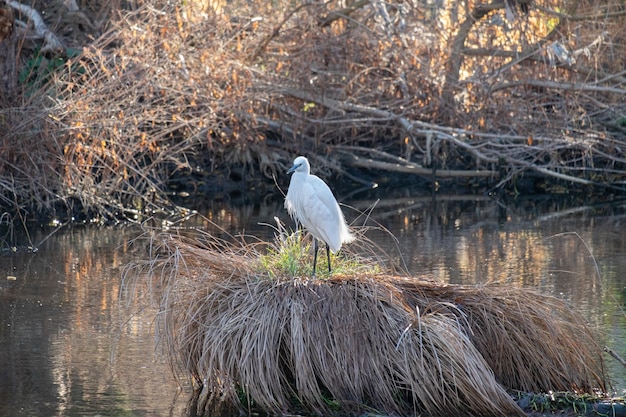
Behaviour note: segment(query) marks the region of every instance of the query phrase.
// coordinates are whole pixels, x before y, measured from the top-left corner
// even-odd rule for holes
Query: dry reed
[[[603,386],[601,354],[589,330],[562,301],[519,289],[495,287],[459,287],[386,275],[335,275],[326,280],[304,277],[273,277],[258,268],[258,245],[234,246],[204,234],[191,239],[166,235],[153,238],[150,259],[133,275],[144,279],[126,281],[137,289],[143,284],[160,308],[159,337],[175,368],[193,377],[197,390],[189,408],[192,415],[210,415],[226,411],[284,413],[355,414],[372,411],[396,415],[525,415],[505,390],[510,389],[539,392],[553,390],[590,391]]]

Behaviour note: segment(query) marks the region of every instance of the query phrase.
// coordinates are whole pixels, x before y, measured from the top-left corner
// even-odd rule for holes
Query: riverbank
[[[205,194],[215,198],[233,193],[273,188],[296,155],[306,154],[317,174],[359,187],[376,185],[398,188],[417,183],[434,192],[454,190],[482,195],[579,194],[618,198],[626,194],[626,144],[623,64],[626,48],[619,34],[626,17],[610,11],[620,5],[577,4],[570,10],[528,7],[511,15],[503,2],[487,10],[476,4],[470,12],[453,3],[428,11],[416,6],[378,6],[360,1],[344,10],[333,4],[288,4],[204,2],[176,3],[147,0],[127,4],[95,3],[72,11],[59,0],[57,7],[33,1],[32,8],[62,41],[62,49],[47,48],[44,40],[25,43],[15,64],[16,83],[3,97],[0,112],[0,207],[14,219],[27,212],[29,216],[98,217],[105,219],[133,218],[138,215],[178,211],[171,196]],[[2,42],[16,47],[26,36],[19,23],[33,20],[32,15],[16,10],[3,16],[15,30]],[[575,33],[577,38],[566,38],[561,33]]]

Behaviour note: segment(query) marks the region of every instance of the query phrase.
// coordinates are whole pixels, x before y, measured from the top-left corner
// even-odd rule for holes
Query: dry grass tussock
[[[264,268],[258,257],[267,250],[262,243],[232,244],[202,233],[191,237],[162,233],[150,238],[150,259],[127,270],[125,285],[136,293],[145,293],[159,307],[158,336],[175,369],[192,377],[197,389],[189,407],[193,415],[212,415],[226,411],[284,413],[351,414],[377,412],[395,415],[525,415],[507,393],[507,389],[535,391],[562,390],[585,392],[604,387],[601,352],[587,327],[562,301],[525,290],[495,286],[461,287],[389,275],[374,269],[335,274],[322,280],[303,275],[279,275]]]

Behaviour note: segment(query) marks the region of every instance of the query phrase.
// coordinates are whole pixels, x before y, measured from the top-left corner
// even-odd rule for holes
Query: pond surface
[[[185,377],[174,377],[165,358],[155,345],[154,336],[155,311],[132,302],[121,288],[124,266],[131,260],[146,259],[145,247],[131,242],[141,231],[135,226],[105,228],[87,227],[65,228],[51,234],[53,228],[30,229],[30,236],[3,234],[2,247],[19,246],[17,252],[5,251],[0,256],[0,416],[179,416],[184,410],[191,387]],[[350,222],[371,226],[366,235],[390,256],[390,263],[404,268],[414,275],[433,277],[449,283],[472,285],[490,282],[536,289],[569,301],[600,332],[600,343],[626,359],[626,203],[571,207],[548,200],[518,201],[508,206],[487,198],[472,196],[441,196],[435,201],[429,196],[404,196],[386,200],[350,200],[344,210]],[[263,202],[235,207],[219,203],[210,203],[199,212],[225,230],[219,230],[206,221],[192,220],[185,226],[205,228],[217,234],[245,234],[271,240],[274,232],[270,226],[275,215],[291,226],[280,199],[270,198]],[[619,393],[626,388],[626,369],[607,354],[605,359],[614,387]],[[39,242],[35,254],[25,248]]]

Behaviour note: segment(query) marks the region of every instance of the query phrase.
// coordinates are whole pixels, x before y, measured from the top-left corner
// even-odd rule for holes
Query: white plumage
[[[317,239],[326,242],[329,271],[330,273],[330,258],[329,249],[334,253],[339,251],[343,243],[352,242],[355,238],[350,231],[340,208],[332,192],[326,183],[318,177],[310,174],[310,166],[307,158],[300,156],[294,160],[293,166],[286,172],[292,175],[285,201],[285,206],[291,217],[302,225],[314,238],[314,253],[313,274],[314,276],[317,257]]]

